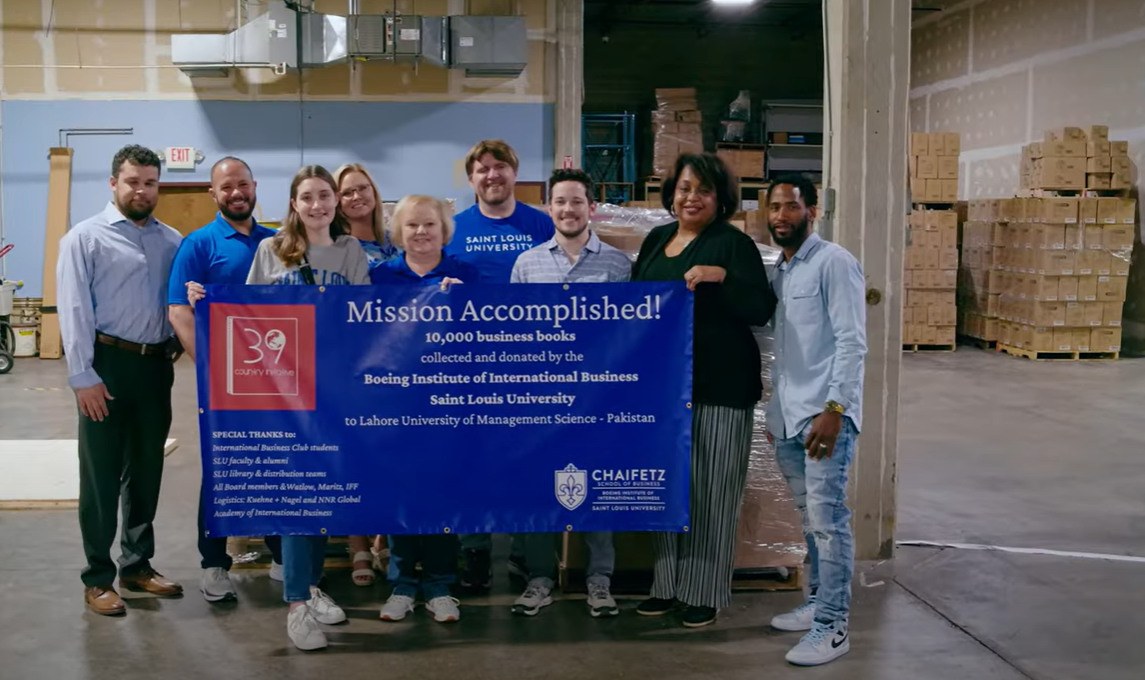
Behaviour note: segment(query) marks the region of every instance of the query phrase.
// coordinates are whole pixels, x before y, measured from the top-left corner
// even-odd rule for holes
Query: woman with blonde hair
[[[392,241],[403,251],[399,257],[370,270],[371,282],[380,285],[421,285],[446,287],[452,284],[477,281],[479,276],[475,268],[443,254],[443,249],[453,235],[453,224],[447,205],[438,199],[422,195],[411,195],[399,200],[393,214],[390,227]],[[461,613],[449,589],[455,581],[459,544],[453,534],[390,535],[390,562],[388,576],[394,590],[379,613],[383,621],[400,621],[414,610],[420,590],[427,609],[438,623],[458,622]],[[422,568],[420,575],[416,568],[420,562]]]
[[[442,284],[478,282],[480,276],[476,267],[445,254],[444,249],[453,238],[454,224],[448,205],[439,199],[423,195],[410,195],[401,199],[395,208],[389,230],[392,242],[402,251],[398,257],[372,269],[370,275],[372,283],[381,285],[417,282]]]
[[[371,268],[394,258],[399,254],[399,250],[387,237],[386,233],[382,199],[375,183],[371,176],[361,164],[349,163],[341,166],[334,172],[334,178],[338,188],[339,202],[338,210],[345,220],[348,227],[348,234],[358,239],[367,255]]]
[[[386,233],[382,199],[373,178],[360,163],[349,163],[341,166],[333,173],[338,189],[339,201],[338,210],[348,228],[347,233],[357,239],[366,253],[371,269],[401,254]],[[375,570],[383,568],[386,547],[384,537],[350,536],[348,540],[352,561],[351,579],[356,586],[369,587],[375,583]]]

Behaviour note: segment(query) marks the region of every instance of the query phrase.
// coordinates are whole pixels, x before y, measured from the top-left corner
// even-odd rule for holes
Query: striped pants
[[[689,533],[660,533],[655,536],[654,582],[650,595],[655,598],[679,600],[690,606],[722,608],[730,604],[732,579],[737,541],[737,529],[750,455],[753,420],[753,410],[695,403],[693,412],[690,501],[691,523]]]

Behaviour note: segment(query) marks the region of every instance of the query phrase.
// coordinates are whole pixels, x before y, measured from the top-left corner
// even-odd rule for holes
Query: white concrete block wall
[[[1139,170],[1145,162],[1145,0],[968,0],[914,22],[912,33],[910,124],[912,131],[953,131],[962,134],[960,199],[1012,196],[1017,189],[1021,145],[1041,139],[1046,129],[1068,125],[1107,124],[1111,139],[1128,141],[1134,163],[1138,197],[1144,185]],[[1145,260],[1136,253],[1125,311],[1127,337],[1145,337]]]

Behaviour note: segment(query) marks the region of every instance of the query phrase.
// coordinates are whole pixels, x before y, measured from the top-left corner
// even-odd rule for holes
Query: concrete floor
[[[855,678],[884,680],[1141,678],[1145,649],[1136,639],[1145,628],[1145,563],[904,547],[894,562],[862,565],[854,596],[851,654],[814,671],[787,666],[782,655],[798,637],[769,630],[767,619],[799,602],[799,594],[739,594],[714,627],[692,631],[632,613],[637,600],[625,601],[622,617],[593,621],[575,596],[556,604],[534,619],[514,619],[507,610],[514,595],[502,570],[492,597],[463,601],[463,621],[452,627],[433,623],[421,610],[408,622],[386,625],[375,618],[386,586],[363,590],[349,584],[347,572],[332,572],[330,591],[349,612],[350,623],[328,630],[333,647],[316,655],[296,652],[286,636],[281,590],[260,571],[236,570],[241,602],[211,606],[198,595],[194,513],[199,479],[193,374],[186,360],[178,368],[174,432],[182,446],[169,458],[159,515],[157,569],[183,582],[189,594],[178,601],[129,596],[129,616],[109,621],[84,611],[78,573],[83,561],[74,511],[0,512],[0,678],[112,680],[282,677],[348,678],[378,672],[389,678],[642,678]],[[899,538],[1145,556],[1145,472],[1136,420],[1145,397],[1145,360],[1098,364],[1042,364],[961,347],[956,354],[906,356],[902,398]],[[75,438],[73,408],[61,363],[22,359],[11,374],[0,377],[0,438]]]

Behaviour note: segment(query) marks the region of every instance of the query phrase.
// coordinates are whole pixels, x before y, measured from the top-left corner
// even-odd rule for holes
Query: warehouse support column
[[[826,106],[831,123],[832,138],[825,164],[835,191],[825,231],[836,242],[847,248],[861,261],[867,280],[868,350],[864,391],[863,428],[851,481],[850,498],[853,511],[857,559],[886,559],[893,556],[896,524],[897,452],[901,342],[903,258],[907,204],[907,151],[911,0],[825,0],[828,96]]]
[[[584,45],[583,0],[555,0],[557,37],[556,56],[556,97],[554,165],[559,168],[568,160],[572,167],[581,167],[581,117],[583,98],[583,51]]]

